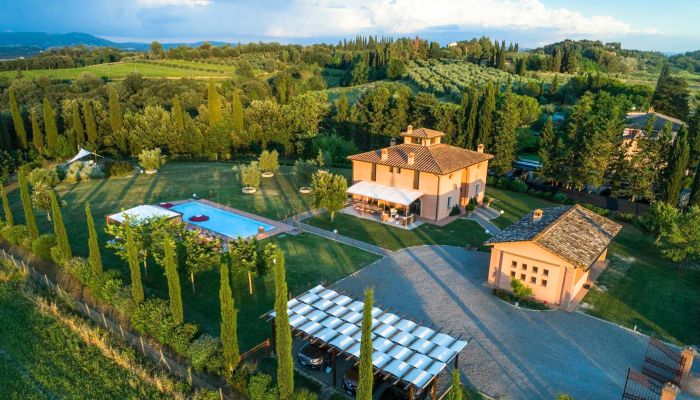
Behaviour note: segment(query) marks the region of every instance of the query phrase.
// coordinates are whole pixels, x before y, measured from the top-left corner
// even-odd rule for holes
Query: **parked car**
[[[359,370],[357,366],[353,366],[348,368],[343,377],[342,386],[344,391],[351,396],[355,396],[359,385]],[[373,381],[373,392],[378,388],[379,381],[376,377]]]
[[[315,369],[317,370],[322,368],[329,360],[329,354],[314,344],[307,343],[302,346],[297,355],[299,363],[308,368]]]
[[[379,400],[409,400],[409,391],[399,386],[391,385],[385,389],[379,397]],[[426,392],[416,390],[414,394],[414,400],[419,400],[423,399]]]

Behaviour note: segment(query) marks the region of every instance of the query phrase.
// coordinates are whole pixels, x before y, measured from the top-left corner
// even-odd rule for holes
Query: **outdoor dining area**
[[[373,219],[383,223],[391,224],[406,228],[411,228],[417,226],[415,223],[420,211],[420,200],[418,200],[422,193],[416,190],[399,188],[382,185],[371,182],[362,181],[355,184],[346,191],[352,196],[351,207],[347,208],[345,213],[354,214],[360,217]],[[416,202],[418,206],[416,209]]]

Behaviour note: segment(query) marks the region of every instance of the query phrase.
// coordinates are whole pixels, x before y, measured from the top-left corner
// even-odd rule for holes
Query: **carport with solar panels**
[[[438,399],[437,387],[440,373],[452,362],[457,367],[460,352],[467,346],[467,342],[454,337],[430,326],[424,326],[411,320],[375,306],[372,311],[373,321],[372,331],[373,359],[375,379],[380,378],[408,391],[409,400],[413,400],[416,393],[426,393],[425,389],[430,388],[432,400]],[[293,334],[331,353],[332,383],[335,388],[337,381],[337,368],[336,357],[342,357],[355,363],[359,362],[363,302],[319,285],[288,301],[289,322]],[[274,339],[274,325],[275,312],[271,311],[262,316],[271,321]]]

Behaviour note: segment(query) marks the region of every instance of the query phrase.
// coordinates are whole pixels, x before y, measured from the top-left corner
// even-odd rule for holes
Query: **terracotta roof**
[[[441,137],[446,134],[442,132],[426,128],[419,128],[417,129],[412,129],[411,132],[406,131],[401,133],[401,137],[409,136],[407,137],[424,138],[430,138]]]
[[[388,151],[388,156],[386,160],[382,160],[381,153],[383,149],[376,150],[349,156],[347,159],[397,167],[442,175],[491,159],[492,155],[469,150],[444,144],[437,144],[429,146],[425,146],[414,144],[402,144],[384,148]],[[414,163],[410,166],[407,161],[409,153],[414,153]]]
[[[685,124],[682,120],[656,112],[631,112],[627,114],[628,126],[641,129],[646,129],[647,120],[651,114],[655,114],[656,118],[653,129],[657,131],[662,131],[666,122],[670,122],[672,126],[672,131],[678,131],[681,125]]]
[[[570,262],[575,266],[586,269],[595,262],[600,255],[607,247],[623,226],[615,222],[581,206],[580,205],[543,208],[543,215],[539,221],[533,221],[533,211],[484,243],[491,244],[511,242],[531,241],[554,254]]]

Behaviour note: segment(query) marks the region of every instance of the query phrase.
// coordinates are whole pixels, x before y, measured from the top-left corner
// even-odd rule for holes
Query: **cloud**
[[[137,0],[137,3],[142,6],[149,8],[163,7],[168,6],[173,6],[202,7],[206,6],[210,4],[210,0]]]

